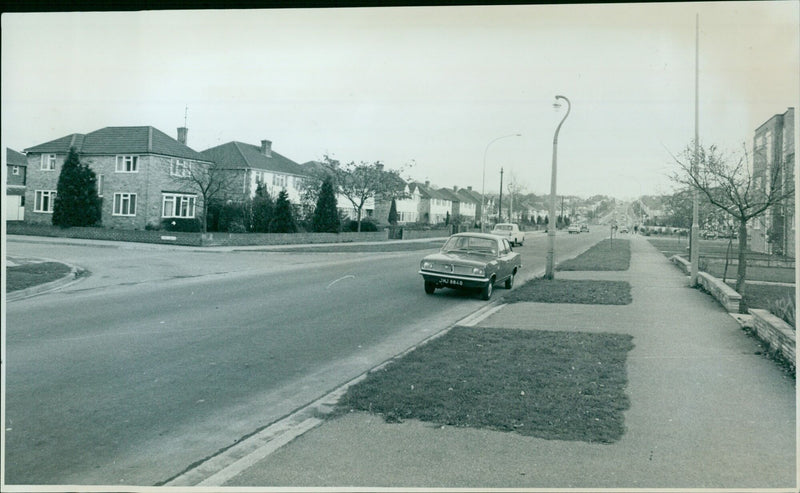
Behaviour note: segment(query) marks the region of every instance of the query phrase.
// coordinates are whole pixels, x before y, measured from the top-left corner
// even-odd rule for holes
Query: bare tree
[[[513,171],[509,171],[507,174],[507,182],[506,187],[509,197],[509,212],[508,217],[511,222],[515,222],[513,218],[513,212],[514,202],[519,200],[519,195],[526,189],[525,185],[521,182]]]
[[[771,170],[766,170],[762,173],[754,174],[746,149],[737,157],[723,156],[716,146],[705,148],[699,145],[696,160],[694,154],[694,145],[689,145],[680,156],[673,156],[680,169],[672,178],[675,182],[696,189],[706,197],[711,204],[728,214],[738,223],[738,263],[736,291],[743,296],[739,311],[746,314],[747,308],[744,300],[746,281],[747,222],[759,216],[772,207],[780,205],[785,201],[795,196],[794,181],[782,179],[783,171],[778,165]]]
[[[183,191],[190,191],[198,194],[202,199],[202,231],[207,233],[208,225],[208,210],[211,200],[222,198],[232,193],[241,175],[235,170],[220,168],[213,164],[193,162],[173,170],[173,178],[180,183]]]

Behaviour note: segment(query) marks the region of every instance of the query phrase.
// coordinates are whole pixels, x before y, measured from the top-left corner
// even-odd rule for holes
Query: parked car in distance
[[[623,227],[618,231],[621,233],[625,233],[625,234],[629,233],[629,231],[627,227]]]
[[[589,228],[587,224],[583,224],[581,225],[580,226],[580,231],[583,232],[589,232]]]
[[[570,225],[568,228],[568,233],[571,234],[575,233],[578,234],[580,233],[580,229],[578,225]]]
[[[503,282],[506,289],[512,289],[516,275],[522,266],[520,254],[513,251],[508,239],[491,234],[475,233],[458,233],[448,239],[439,252],[424,257],[420,263],[419,274],[423,275],[425,292],[430,295],[438,288],[448,288],[480,291],[482,299],[487,300],[491,298],[495,284]]]
[[[491,234],[507,238],[511,245],[523,245],[525,237],[525,233],[519,229],[518,225],[514,223],[497,223],[490,232]]]

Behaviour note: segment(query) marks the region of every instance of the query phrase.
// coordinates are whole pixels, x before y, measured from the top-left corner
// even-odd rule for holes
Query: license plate
[[[444,284],[459,286],[463,286],[463,281],[459,280],[449,279],[443,279],[442,282]]]

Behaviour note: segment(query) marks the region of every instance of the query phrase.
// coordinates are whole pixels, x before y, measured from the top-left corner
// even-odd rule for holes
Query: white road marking
[[[353,275],[347,275],[333,281],[328,285],[326,289],[330,289],[334,284],[345,279],[349,279],[350,278],[355,279],[355,276]]]

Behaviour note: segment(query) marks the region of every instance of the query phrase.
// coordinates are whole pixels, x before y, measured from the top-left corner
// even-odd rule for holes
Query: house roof
[[[249,144],[236,141],[232,141],[203,151],[203,155],[216,162],[219,167],[234,169],[250,168],[287,174],[305,176],[309,174],[308,169],[272,150],[269,157],[262,153],[259,146]]]
[[[450,189],[442,188],[436,191],[447,200],[449,200],[452,202],[461,202],[461,197],[455,192]]]
[[[475,204],[480,204],[482,200],[482,195],[478,192],[474,190],[468,190],[470,189],[461,188],[458,193],[466,196],[470,198]]]
[[[7,165],[14,166],[27,166],[27,159],[25,155],[19,152],[9,148],[7,148]]]
[[[451,198],[445,196],[439,192],[439,190],[434,189],[428,185],[423,184],[418,182],[414,182],[409,185],[409,189],[413,192],[411,189],[412,185],[418,189],[421,197],[430,199],[430,198],[442,200],[451,200]]]
[[[135,127],[106,127],[87,134],[72,134],[26,149],[25,153],[67,153],[71,147],[75,147],[79,154],[88,155],[129,154],[155,154],[196,160],[207,161],[206,157],[152,126],[137,126]]]

